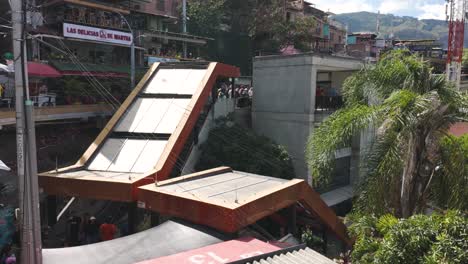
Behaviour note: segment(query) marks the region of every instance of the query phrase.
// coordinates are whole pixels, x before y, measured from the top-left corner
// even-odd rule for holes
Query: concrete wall
[[[254,61],[253,80],[253,85],[255,89],[252,108],[252,125],[255,132],[260,135],[265,135],[279,144],[284,145],[294,160],[293,164],[296,173],[296,177],[308,180],[308,171],[305,161],[304,153],[305,143],[313,128],[314,114],[314,107],[315,103],[314,98],[315,93],[316,71],[312,66],[312,59],[309,55],[308,56],[292,57],[280,58],[277,60],[258,60]]]
[[[187,160],[181,173],[181,175],[186,175],[195,172],[195,166],[199,159],[201,154],[200,145],[204,143],[208,139],[209,131],[214,127],[214,122],[217,118],[226,116],[234,111],[235,107],[235,100],[228,98],[222,98],[217,100],[214,106],[209,113],[207,118],[206,118],[205,122],[200,130],[198,138],[198,144],[194,146]]]
[[[280,144],[285,146],[293,159],[296,177],[311,181],[305,159],[305,148],[309,135],[313,133],[314,127],[327,116],[315,116],[315,95],[317,76],[317,72],[331,72],[332,83],[336,88],[340,88],[345,78],[349,76],[353,71],[359,70],[362,66],[362,62],[354,59],[326,56],[320,56],[309,54],[288,56],[274,56],[255,58],[253,69],[253,85],[255,89],[252,108],[252,125],[255,132],[268,137]]]
[[[346,78],[347,78],[353,74],[355,72],[353,71],[344,71],[342,72],[331,72],[331,84],[333,88],[336,88],[338,93],[342,93],[342,89],[341,89]]]

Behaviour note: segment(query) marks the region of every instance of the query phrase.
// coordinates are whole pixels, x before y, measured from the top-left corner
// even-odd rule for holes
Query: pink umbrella
[[[29,76],[35,77],[50,78],[57,78],[63,76],[56,69],[46,64],[39,63],[35,62],[28,62],[28,72]]]
[[[292,45],[290,45],[286,47],[281,50],[281,54],[284,55],[291,55],[300,54],[301,52]]]

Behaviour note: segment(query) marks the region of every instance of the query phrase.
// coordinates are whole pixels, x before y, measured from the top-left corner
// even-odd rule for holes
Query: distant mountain
[[[388,37],[393,33],[395,39],[407,40],[410,39],[435,39],[440,41],[444,48],[447,48],[448,36],[448,26],[447,22],[443,20],[427,19],[418,20],[417,18],[405,16],[401,17],[388,14],[380,14],[380,37],[390,38]],[[376,30],[378,14],[369,12],[357,12],[355,13],[347,13],[335,15],[336,20],[348,26],[348,32],[375,32]],[[465,47],[468,47],[468,34],[465,33]]]

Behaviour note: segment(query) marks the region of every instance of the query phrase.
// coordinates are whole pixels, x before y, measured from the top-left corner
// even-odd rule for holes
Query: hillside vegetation
[[[404,40],[411,39],[434,39],[439,40],[443,47],[447,47],[448,35],[448,27],[447,22],[443,20],[427,19],[420,20],[416,18],[406,16],[402,17],[389,14],[380,14],[380,37],[388,38],[392,32],[395,38]],[[349,27],[349,32],[357,32],[367,31],[376,32],[377,19],[378,15],[376,13],[366,12],[357,12],[355,13],[349,13],[339,14],[335,16],[335,19]],[[468,47],[468,34],[465,34],[465,47]]]

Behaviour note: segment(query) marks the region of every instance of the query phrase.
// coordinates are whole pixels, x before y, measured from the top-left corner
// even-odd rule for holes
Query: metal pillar
[[[46,199],[47,209],[47,221],[48,226],[52,226],[56,224],[57,220],[57,196],[53,195],[48,195]]]
[[[128,213],[128,231],[129,235],[135,233],[137,225],[137,203],[135,202],[131,202],[130,204],[129,202]]]
[[[187,4],[186,0],[183,0],[182,5],[183,29],[183,34],[187,34]],[[186,58],[187,58],[187,42],[184,41],[183,44],[183,57]]]
[[[288,211],[288,232],[292,234],[292,235],[296,235],[297,233],[297,218],[296,205],[294,204],[287,209]]]
[[[33,102],[28,98],[25,103],[27,135],[28,135],[27,144],[28,158],[27,175],[28,177],[31,200],[31,206],[30,204],[31,214],[31,219],[33,235],[35,262],[32,262],[38,264],[42,263],[42,250],[41,235],[40,212],[40,205],[38,185],[37,164],[36,140],[35,127],[34,117],[33,112]]]
[[[131,90],[133,90],[135,86],[135,43],[133,33],[132,31],[132,36],[131,53]]]

